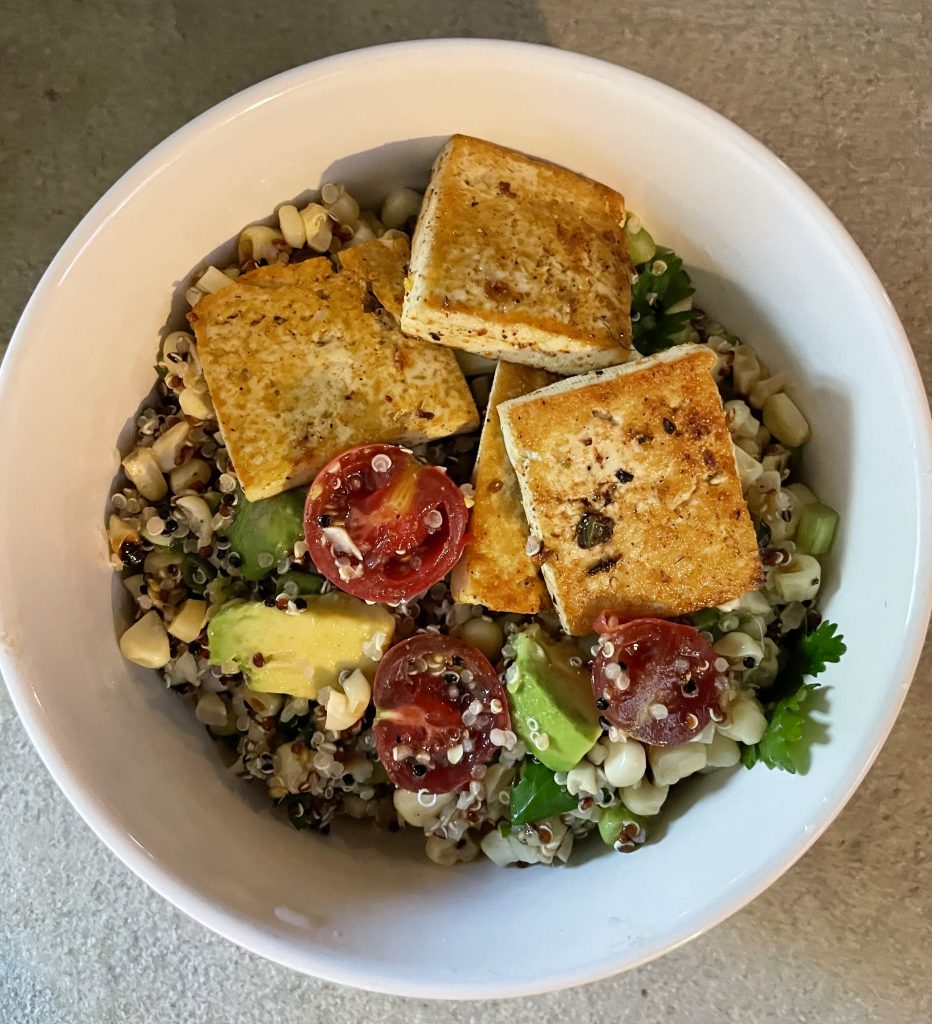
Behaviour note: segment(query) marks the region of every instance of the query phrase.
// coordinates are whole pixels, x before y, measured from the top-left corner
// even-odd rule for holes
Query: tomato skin
[[[409,451],[396,445],[374,444],[347,450],[322,469],[309,489],[304,518],[305,540],[316,567],[334,586],[361,599],[395,604],[418,596],[444,577],[458,561],[466,542],[468,514],[462,493],[441,468],[421,464]]]
[[[384,655],[377,670],[373,686],[376,719],[373,729],[378,757],[394,785],[405,790],[447,793],[469,784],[475,767],[488,763],[502,744],[492,743],[492,730],[510,731],[510,719],[504,687],[493,667],[480,651],[459,639],[424,631],[396,645]],[[482,705],[478,713],[469,713],[476,700]],[[447,756],[448,752],[455,753],[453,762]]]
[[[696,736],[713,717],[720,721],[727,685],[726,677],[715,669],[717,656],[711,645],[694,627],[655,618],[640,618],[621,623],[600,636],[600,645],[592,667],[592,686],[597,705],[604,718],[629,736],[651,745],[668,746],[684,743]]]

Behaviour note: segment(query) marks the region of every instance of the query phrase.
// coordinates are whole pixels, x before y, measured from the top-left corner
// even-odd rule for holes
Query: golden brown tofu
[[[235,471],[249,501],[267,497],[309,481],[326,462],[344,450],[364,443],[385,442],[415,443],[476,428],[479,419],[469,388],[451,351],[403,336],[389,313],[372,307],[364,277],[335,270],[326,256],[291,265],[263,267],[242,276],[230,286],[201,300],[190,313],[204,374]]]
[[[631,269],[622,230],[626,215],[624,200],[618,192],[569,170],[480,139],[456,135],[445,145],[434,166],[412,245],[409,286],[404,302],[401,323],[404,333],[492,358],[539,367],[560,374],[574,374],[627,361],[631,349],[630,290]]]
[[[742,492],[720,395],[711,375],[715,354],[700,346],[689,344],[646,359],[562,382],[500,406],[506,449],[516,470],[531,531],[541,539],[544,558],[542,572],[564,628],[576,636],[590,632],[598,612],[608,609],[625,616],[676,616],[728,601],[762,585],[763,577],[755,533]]]
[[[557,379],[549,372],[499,361],[494,377],[479,447],[473,481],[475,493],[469,528],[472,539],[452,574],[451,589],[454,601],[483,605],[491,610],[533,615],[551,604],[536,564],[526,552],[529,530],[522,505],[518,481],[505,450],[498,410],[499,403],[524,395]]]
[[[337,257],[343,271],[352,273],[364,280],[382,306],[392,314],[396,321],[400,321],[404,294],[404,281],[410,256],[409,240],[403,235],[399,234],[383,238],[373,239],[339,251]]]

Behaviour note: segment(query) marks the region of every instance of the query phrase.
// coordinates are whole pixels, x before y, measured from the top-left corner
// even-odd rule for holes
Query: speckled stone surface
[[[851,231],[885,282],[913,343],[928,386],[932,381],[932,11],[927,0],[770,0],[655,0],[651,4],[547,0],[251,2],[51,0],[35,3],[0,3],[0,206],[6,264],[0,279],[0,339],[5,341],[42,270],[88,207],[134,161],[190,117],[233,92],[282,69],[334,52],[386,40],[452,35],[517,37],[580,51],[633,67],[691,94],[732,118],[772,148],[820,193]],[[599,1020],[653,1022],[793,1022],[915,1024],[932,1020],[932,672],[925,661],[900,719],[869,777],[839,819],[808,855],[750,907],[695,942],[642,969],[582,989],[513,1002],[444,1004],[380,997],[309,980],[249,955],[207,932],[157,897],[105,850],[60,795],[30,746],[0,688],[0,1020],[7,1024],[187,1024],[239,1021],[429,1024]]]

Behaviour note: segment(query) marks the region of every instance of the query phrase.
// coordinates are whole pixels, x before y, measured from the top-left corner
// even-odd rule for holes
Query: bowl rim
[[[397,54],[438,56],[446,51],[496,51],[519,61],[547,61],[565,74],[594,76],[639,91],[648,100],[676,106],[753,159],[761,172],[780,185],[844,254],[853,271],[868,292],[893,341],[904,378],[903,399],[916,415],[916,460],[926,468],[918,478],[920,522],[932,523],[932,422],[923,382],[909,341],[882,283],[850,235],[821,199],[775,154],[724,116],[670,86],[608,61],[541,44],[495,39],[447,38],[386,43],[336,54],[279,73],[225,99],[175,131],[126,171],[83,217],[42,275],[14,330],[0,372],[0,427],[4,426],[4,398],[16,385],[17,375],[30,356],[27,346],[33,315],[93,238],[152,177],[197,146],[200,139],[248,111],[304,86],[309,80]],[[861,767],[847,781],[839,799],[811,829],[781,856],[763,864],[747,886],[711,907],[700,929],[687,929],[645,947],[637,956],[612,964],[573,970],[532,983],[496,980],[480,986],[406,978],[317,957],[305,949],[299,957],[280,937],[208,899],[183,878],[155,863],[77,777],[53,746],[11,642],[4,595],[0,593],[0,668],[14,707],[32,743],[58,786],[99,839],[144,882],[188,916],[255,954],[323,980],[394,995],[449,999],[483,999],[530,995],[595,981],[653,960],[705,932],[748,904],[790,868],[828,828],[867,774],[898,715],[919,660],[932,607],[932,527],[920,528],[911,586],[908,642],[899,659],[899,671],[891,678],[890,695],[872,733],[870,747]]]

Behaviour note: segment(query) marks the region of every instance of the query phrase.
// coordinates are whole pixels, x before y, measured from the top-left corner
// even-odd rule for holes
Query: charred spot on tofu
[[[586,571],[588,576],[593,576],[610,571],[620,559],[618,557],[604,558],[590,566]]]
[[[693,344],[623,366],[567,380],[504,404],[500,409],[508,455],[516,468],[531,531],[552,554],[541,569],[564,629],[577,635],[589,632],[598,613],[609,608],[627,616],[673,617],[727,601],[759,586],[762,571],[755,533],[741,491],[721,398],[711,372],[716,357],[707,349]],[[592,416],[593,408],[609,415]]]
[[[612,519],[597,513],[586,512],[580,518],[576,526],[575,534],[577,545],[583,549],[589,549],[607,543],[613,535],[615,525]]]

